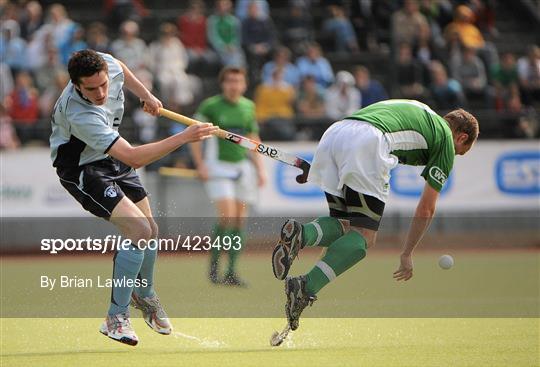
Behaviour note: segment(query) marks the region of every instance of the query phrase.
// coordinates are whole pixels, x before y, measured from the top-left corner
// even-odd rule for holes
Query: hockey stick
[[[226,140],[250,150],[279,161],[291,166],[296,167],[302,170],[301,174],[297,175],[296,180],[298,183],[302,184],[306,182],[310,167],[310,163],[301,158],[275,148],[240,135],[229,132],[225,130],[219,129],[215,135],[222,139]],[[200,121],[187,117],[164,108],[159,108],[160,115],[172,120],[188,126],[201,123]]]

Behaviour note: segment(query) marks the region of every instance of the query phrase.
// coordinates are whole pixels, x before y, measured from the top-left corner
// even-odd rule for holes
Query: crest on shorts
[[[111,185],[107,187],[104,192],[104,196],[107,197],[113,198],[117,197],[117,192],[116,188],[112,185]]]

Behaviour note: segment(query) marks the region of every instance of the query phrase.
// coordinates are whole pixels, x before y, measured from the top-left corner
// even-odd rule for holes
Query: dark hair
[[[68,70],[70,78],[73,84],[79,85],[82,77],[88,77],[102,71],[108,72],[108,67],[106,61],[97,52],[87,49],[86,50],[76,51],[70,58],[68,64]]]
[[[450,112],[445,115],[444,118],[448,123],[452,131],[456,133],[465,133],[469,136],[465,144],[468,145],[472,144],[477,138],[479,133],[479,125],[477,119],[473,115],[466,111],[462,109],[458,109]]]
[[[247,83],[247,74],[245,69],[241,67],[233,66],[225,66],[220,72],[218,78],[219,83],[222,84],[228,74],[239,74],[243,75]]]

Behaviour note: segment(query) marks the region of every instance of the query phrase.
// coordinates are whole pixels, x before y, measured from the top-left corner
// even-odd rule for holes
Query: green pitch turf
[[[538,366],[538,319],[307,319],[303,320],[301,327],[284,345],[273,349],[268,343],[270,331],[282,327],[283,321],[278,319],[174,319],[174,324],[181,333],[175,336],[163,336],[153,333],[139,318],[133,321],[140,338],[139,346],[129,347],[110,340],[97,332],[100,319],[9,319],[2,322],[2,366],[52,366],[221,366],[409,366]]]
[[[282,283],[272,278],[267,255],[244,256],[240,263],[242,275],[250,282],[251,288],[243,290],[211,286],[206,278],[207,259],[203,257],[163,257],[159,260],[156,289],[173,320],[175,335],[163,337],[150,330],[139,317],[138,311],[132,311],[134,326],[140,338],[139,346],[128,347],[108,339],[97,331],[107,307],[109,290],[83,289],[46,291],[39,288],[39,276],[66,274],[83,276],[110,275],[111,257],[87,258],[1,258],[2,316],[0,330],[1,366],[172,366],[458,366],[540,366],[539,281],[539,252],[453,252],[457,264],[449,271],[440,270],[435,263],[439,254],[419,253],[415,258],[415,275],[410,282],[402,284],[392,281],[391,276],[397,265],[398,254],[373,251],[368,258],[319,294],[319,300],[306,312],[299,329],[281,347],[269,347],[270,334],[284,326]],[[317,257],[304,254],[293,270],[294,274],[308,270]],[[73,318],[43,316],[70,314]]]

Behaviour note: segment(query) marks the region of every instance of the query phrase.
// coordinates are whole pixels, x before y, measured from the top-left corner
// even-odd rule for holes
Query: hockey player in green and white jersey
[[[378,228],[389,192],[390,171],[399,163],[426,166],[421,174],[426,183],[421,196],[400,257],[400,265],[393,275],[396,280],[409,280],[413,274],[412,253],[426,231],[434,214],[439,193],[452,169],[455,155],[463,155],[469,150],[477,139],[479,130],[476,117],[461,109],[455,110],[441,117],[426,105],[414,100],[387,100],[368,106],[333,124],[322,137],[316,150],[308,181],[321,187],[325,193],[330,212],[328,217],[321,217],[309,223],[301,224],[293,219],[286,221],[281,230],[281,238],[274,250],[272,260],[274,275],[279,279],[284,279],[300,249],[313,246],[326,247],[326,254],[306,275],[286,278],[285,287],[287,300],[286,312],[290,329],[294,330],[298,327],[300,315],[306,306],[312,304],[321,289],[365,257],[367,249],[375,244]]]

